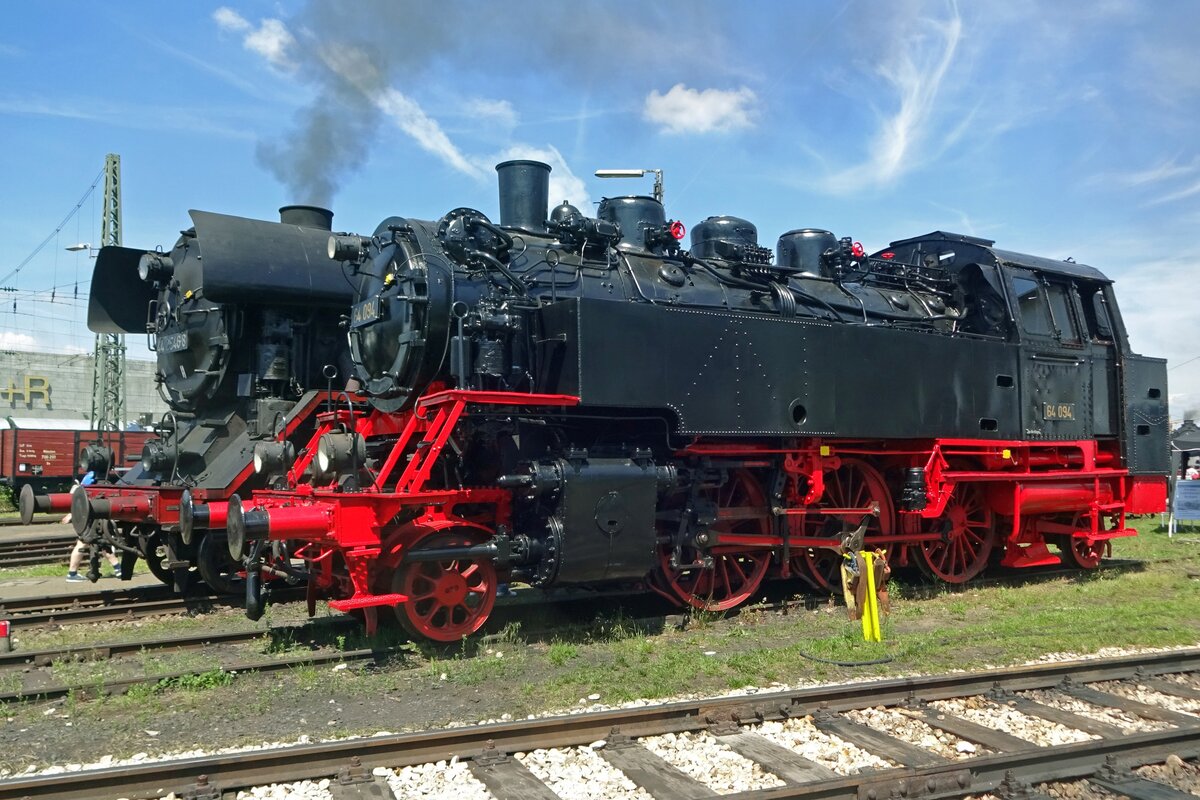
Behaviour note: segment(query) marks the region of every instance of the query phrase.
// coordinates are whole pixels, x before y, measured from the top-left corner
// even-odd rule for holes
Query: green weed
[[[578,658],[579,652],[577,645],[559,641],[550,644],[547,656],[550,663],[556,666],[561,666],[571,660]]]

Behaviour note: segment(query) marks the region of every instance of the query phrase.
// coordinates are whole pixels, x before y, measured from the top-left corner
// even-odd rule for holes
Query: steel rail
[[[232,754],[151,762],[111,768],[13,778],[0,782],[0,800],[51,798],[88,800],[107,795],[127,797],[154,796],[192,784],[204,775],[206,784],[230,788],[332,776],[348,766],[352,757],[365,768],[409,766],[454,758],[471,759],[486,752],[502,754],[552,747],[582,746],[617,734],[632,737],[703,729],[723,721],[736,723],[801,717],[823,710],[832,712],[900,704],[913,697],[932,700],[983,694],[998,685],[1010,691],[1053,688],[1068,676],[1077,683],[1192,671],[1200,667],[1200,647],[1185,650],[999,669],[983,672],[891,679],[746,696],[703,699],[650,706],[395,735],[237,752]],[[1071,745],[984,757],[927,769],[858,775],[807,788],[795,787],[738,795],[748,799],[796,797],[872,800],[857,790],[866,783],[916,776],[969,772],[979,763],[990,770],[987,780],[1008,769],[1041,769],[1046,776],[1059,774],[1045,760],[1047,751],[1064,753],[1071,765],[1062,773],[1068,777],[1112,754],[1200,750],[1199,725]],[[966,788],[975,793],[979,787],[973,782]]]
[[[228,632],[206,632],[133,641],[70,646],[32,651],[0,653],[0,671],[24,670],[29,667],[46,667],[59,660],[100,661],[148,652],[192,650],[217,645],[251,642],[266,636],[289,636],[313,634],[321,628],[331,630],[345,627],[352,622],[349,618],[344,622],[336,619],[322,623]],[[133,686],[154,684],[197,674],[196,670],[183,670],[177,672],[109,679],[98,685],[95,681],[78,684],[58,684],[0,692],[0,702],[43,700],[74,694],[80,697],[124,692]],[[299,665],[312,665],[377,658],[397,651],[380,648],[365,648],[351,651],[308,652],[281,658],[248,660],[221,664],[221,670],[232,673],[277,671]]]
[[[149,616],[187,612],[206,612],[218,607],[240,608],[242,597],[207,593],[182,596],[172,594],[167,586],[154,586],[147,589],[136,587],[125,592],[109,590],[73,597],[35,598],[21,599],[0,604],[0,618],[9,618],[15,627],[28,627],[37,625],[130,620]],[[303,590],[284,589],[273,594],[272,599],[278,603],[303,598]]]
[[[171,589],[164,585],[150,585],[148,586],[135,586],[123,589],[109,589],[82,591],[68,595],[38,596],[19,598],[11,598],[0,601],[0,615],[42,611],[59,608],[79,607],[86,605],[105,605],[140,600],[159,599],[173,596]]]
[[[1115,761],[1128,765],[1160,763],[1173,753],[1185,759],[1200,756],[1200,725],[1061,745],[1040,747],[930,766],[859,774],[832,781],[721,795],[726,800],[885,800],[895,792],[925,798],[949,798],[993,792],[1006,780],[1018,779],[1024,785],[1089,777]]]
[[[62,514],[40,512],[34,514],[33,518],[29,526],[58,523],[62,518]],[[11,527],[24,526],[24,523],[18,518],[0,519],[0,527]]]
[[[74,535],[61,535],[56,534],[33,538],[13,540],[0,540],[0,568],[5,568],[61,562],[65,564],[70,554],[70,548],[77,539]]]
[[[85,684],[47,686],[39,689],[0,693],[0,701],[18,701],[47,700],[70,695],[84,699],[107,695],[124,693],[133,687],[147,685],[152,686],[193,677],[199,673],[195,670],[190,669],[166,673],[107,680],[98,685],[95,681]],[[399,651],[395,649],[362,648],[348,651],[331,650],[323,653],[313,652],[279,658],[261,658],[223,664],[219,668],[223,673],[233,674],[278,672],[298,667],[377,660]]]

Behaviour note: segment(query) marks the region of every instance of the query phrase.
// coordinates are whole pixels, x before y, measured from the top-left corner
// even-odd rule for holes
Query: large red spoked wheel
[[[1061,555],[1066,563],[1080,569],[1090,570],[1098,567],[1105,555],[1106,545],[1104,541],[1073,537],[1063,536],[1056,543]]]
[[[977,484],[960,484],[955,489],[941,518],[926,521],[925,531],[942,534],[940,539],[922,542],[913,549],[918,567],[930,578],[953,584],[963,583],[977,576],[986,567],[996,541],[993,513],[986,503],[983,491]]]
[[[393,574],[392,591],[407,595],[409,600],[394,607],[398,621],[412,636],[443,642],[457,641],[477,631],[487,620],[494,606],[497,587],[497,576],[494,564],[488,559],[457,558],[437,561],[402,563]],[[482,543],[484,538],[480,533],[466,530],[457,530],[430,534],[415,543],[416,549],[467,547]]]
[[[735,546],[717,546],[705,552],[712,557],[712,568],[696,566],[678,568],[671,565],[672,546],[664,543],[659,550],[660,576],[674,597],[695,608],[708,611],[723,611],[733,608],[746,601],[760,587],[770,565],[772,552],[768,549],[740,549]],[[717,534],[770,535],[770,522],[765,493],[749,470],[734,470],[722,486],[706,493],[720,510],[733,512],[729,518],[717,521],[709,529]],[[701,554],[685,546],[683,553],[685,560],[696,561]]]
[[[867,508],[874,502],[879,503],[879,517],[869,517],[865,536],[869,538],[894,530],[894,506],[884,478],[876,468],[867,462],[857,459],[843,459],[839,468],[825,475],[825,491],[818,503],[821,508]],[[835,593],[840,591],[841,581],[840,570],[842,559],[838,552],[829,548],[803,548],[793,554],[790,561],[791,571],[804,577],[820,591]],[[831,537],[831,546],[839,545],[843,524],[843,518],[812,514],[802,517],[795,534],[807,537]],[[845,523],[854,528],[861,524],[857,519],[847,518]]]
[[[1092,540],[1066,535],[1051,537],[1046,537],[1048,542],[1055,544],[1066,564],[1081,569],[1089,570],[1097,568],[1106,554],[1109,546],[1105,540]],[[1083,514],[1077,514],[1067,518],[1060,518],[1060,521],[1066,521],[1072,528],[1077,530],[1085,527]]]

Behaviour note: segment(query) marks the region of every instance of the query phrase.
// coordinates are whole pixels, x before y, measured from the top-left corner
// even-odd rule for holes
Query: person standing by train
[[[66,582],[83,582],[88,579],[84,576],[79,574],[79,569],[88,550],[89,545],[82,540],[78,539],[70,555],[68,575],[66,577]],[[113,567],[113,577],[120,579],[121,575],[120,559],[110,550],[102,550],[103,555]],[[95,483],[95,475],[93,471],[88,471],[74,489],[78,491],[87,486]]]
[[[1200,468],[1194,461],[1187,469],[1185,473],[1185,480],[1196,480],[1200,479]]]

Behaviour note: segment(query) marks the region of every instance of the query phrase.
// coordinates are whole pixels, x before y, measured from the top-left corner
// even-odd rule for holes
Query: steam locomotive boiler
[[[492,611],[498,582],[517,579],[538,587],[615,584],[644,586],[699,609],[726,609],[748,600],[769,576],[797,576],[828,590],[842,549],[877,547],[945,582],[969,581],[994,558],[1015,567],[1061,562],[1095,568],[1114,537],[1133,535],[1125,515],[1160,510],[1166,500],[1166,364],[1131,352],[1110,280],[1091,267],[1001,250],[988,240],[941,232],[900,240],[870,257],[852,240],[807,227],[782,234],[774,251],[759,245],[754,224],[732,216],[712,216],[695,226],[685,251],[682,228],[653,197],[606,198],[593,219],[565,202],[548,213],[548,165],[516,160],[499,165],[500,223],[462,207],[433,222],[390,216],[369,236],[332,236],[328,252],[358,278],[348,334],[358,379],[374,409],[367,414],[350,406],[323,414],[295,463],[266,467],[275,487],[232,498],[227,509],[229,553],[256,575],[271,542],[301,542],[307,554],[310,601],[324,592],[338,610],[363,610],[369,629],[384,605],[415,635],[448,642],[479,630]],[[263,603],[257,580],[249,580],[248,609],[259,614]]]
[[[159,426],[160,436],[145,443],[139,462],[119,477],[109,450],[91,446],[80,451],[80,471],[92,470],[103,480],[70,495],[72,523],[80,536],[108,539],[131,563],[140,554],[163,582],[185,584],[193,567],[215,591],[233,591],[238,566],[229,560],[223,538],[223,503],[234,491],[256,487],[251,455],[256,442],[303,443],[314,430],[314,413],[331,387],[342,388],[351,370],[343,324],[353,292],[342,266],[325,255],[333,213],[310,206],[284,206],[278,223],[192,210],[192,223],[169,253],[111,246],[100,250],[91,287],[88,324],[96,332],[144,333],[157,356],[157,389],[171,409]],[[180,524],[181,499],[189,494],[206,501],[205,511],[217,516],[196,527]]]

